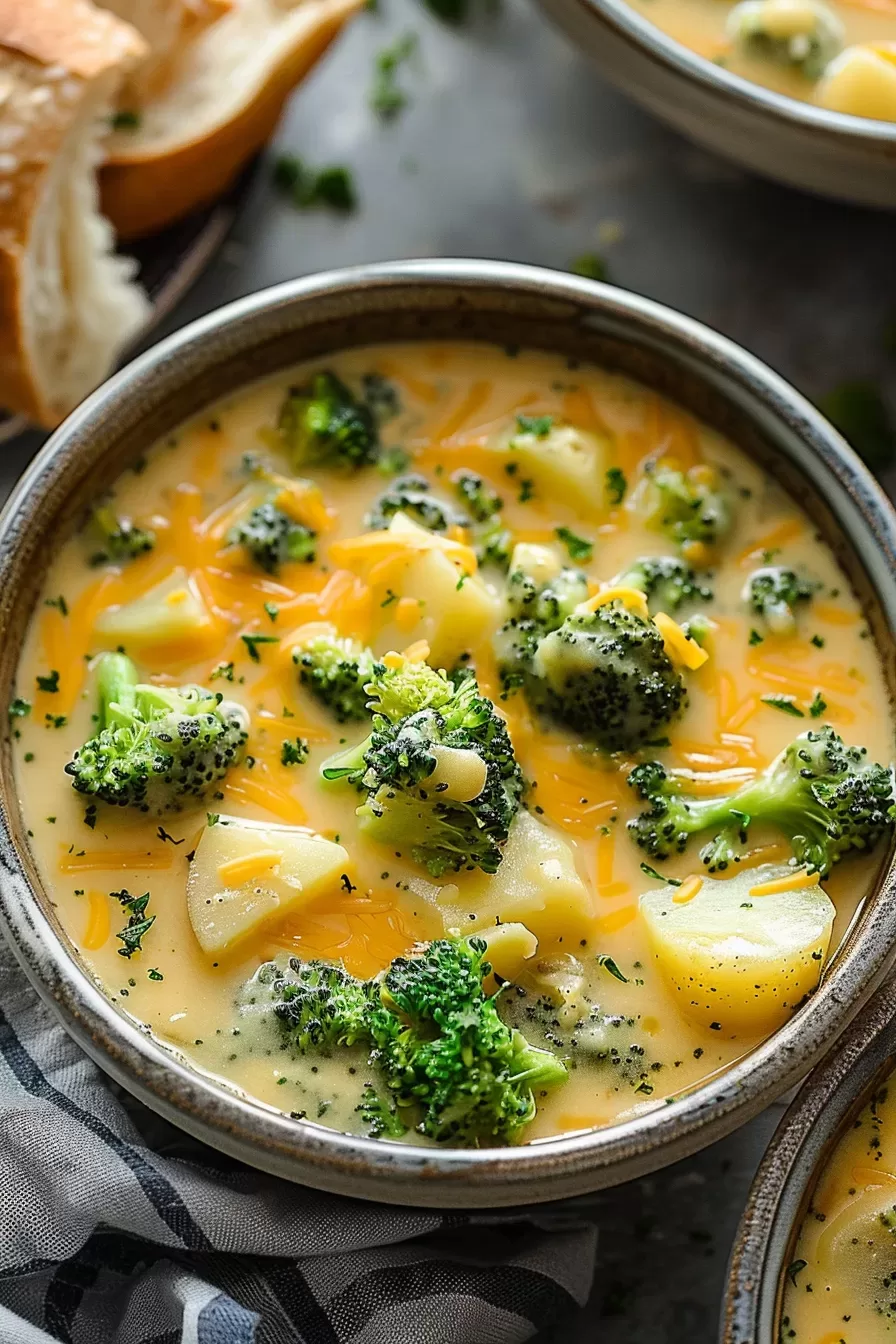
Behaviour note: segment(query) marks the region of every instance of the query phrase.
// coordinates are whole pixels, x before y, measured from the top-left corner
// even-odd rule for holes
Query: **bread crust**
[[[102,208],[122,238],[131,239],[154,233],[220,196],[234,181],[242,169],[270,138],[291,92],[326,50],[346,22],[360,7],[363,0],[305,0],[308,22],[272,64],[265,81],[236,114],[206,134],[182,142],[163,151],[117,148],[100,172]]]
[[[43,388],[27,341],[26,283],[30,244],[54,165],[72,127],[84,114],[86,101],[95,96],[97,80],[110,89],[145,55],[145,45],[133,29],[85,0],[0,0],[0,405],[49,426],[61,418],[52,405],[50,389]]]

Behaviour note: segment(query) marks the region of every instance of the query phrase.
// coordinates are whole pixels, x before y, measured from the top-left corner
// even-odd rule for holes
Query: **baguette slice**
[[[97,211],[96,169],[101,159],[110,111],[121,82],[146,54],[145,44],[134,29],[85,0],[0,0],[0,405],[50,428],[106,377],[122,347],[138,332],[148,316],[149,303],[133,281],[133,264],[113,256],[113,232]]]
[[[122,237],[133,238],[155,232],[220,195],[272,134],[289,93],[323,53],[362,0],[235,0],[234,9],[183,51],[178,70],[162,95],[138,107],[136,127],[112,134],[101,178],[103,208]]]
[[[96,0],[106,9],[134,27],[146,41],[149,50],[146,58],[122,88],[118,102],[119,109],[127,111],[149,98],[160,95],[171,79],[177,64],[178,53],[192,42],[209,26],[230,11],[234,0]]]

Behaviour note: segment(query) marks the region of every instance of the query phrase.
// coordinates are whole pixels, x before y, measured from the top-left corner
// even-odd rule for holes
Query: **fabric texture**
[[[597,1231],[576,1212],[553,1209],[467,1215],[403,1209],[324,1194],[259,1174],[188,1138],[121,1092],[87,1059],[33,992],[6,947],[0,944],[0,1344],[253,1344],[518,1344],[548,1325],[554,1327],[588,1299]]]

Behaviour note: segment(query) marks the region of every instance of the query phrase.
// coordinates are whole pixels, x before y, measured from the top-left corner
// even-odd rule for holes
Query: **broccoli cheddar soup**
[[[896,1334],[896,1105],[892,1075],[885,1084],[878,1086],[837,1147],[814,1192],[787,1275],[782,1308],[780,1344],[891,1344]]]
[[[896,121],[896,5],[890,0],[631,0],[633,6],[670,36],[702,56],[740,76],[778,92],[836,112],[885,121]]]
[[[120,478],[54,560],[24,647],[12,715],[21,801],[35,855],[63,925],[112,1000],[195,1065],[274,1108],[345,1131],[461,1146],[519,1142],[608,1124],[661,1104],[722,1070],[781,1025],[810,994],[875,874],[892,796],[890,711],[874,644],[843,573],[799,507],[732,445],[644,387],[572,361],[470,345],[363,348],[235,395],[170,437]]]

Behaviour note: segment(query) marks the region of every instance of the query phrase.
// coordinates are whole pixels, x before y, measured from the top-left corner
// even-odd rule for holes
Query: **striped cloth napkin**
[[[188,1138],[121,1093],[78,1049],[33,992],[9,952],[0,943],[0,1344],[245,1344],[515,1344],[565,1320],[588,1299],[597,1231],[573,1211],[530,1209],[470,1215],[382,1206],[293,1186],[230,1161]]]

